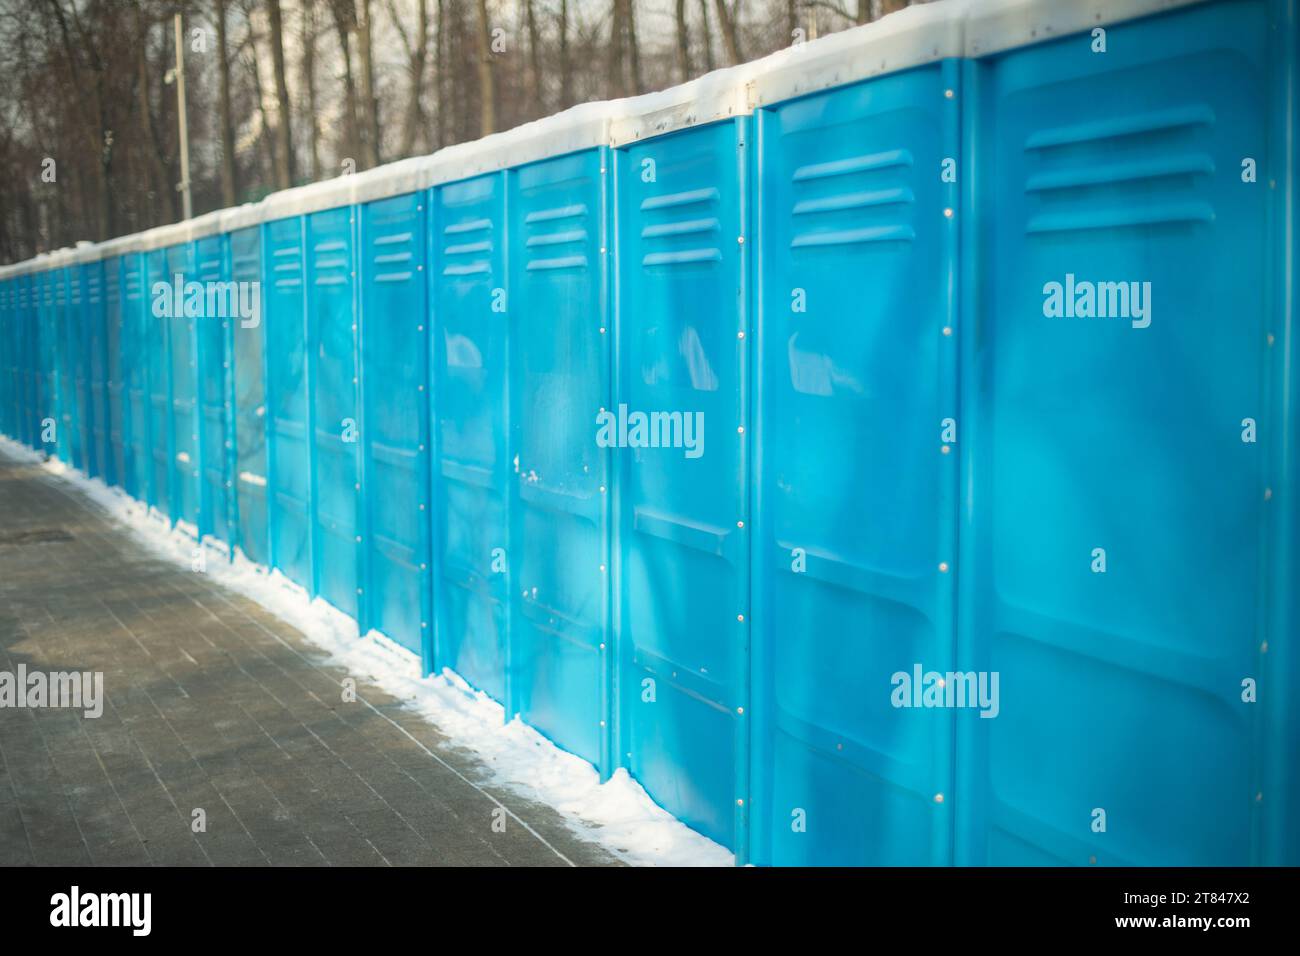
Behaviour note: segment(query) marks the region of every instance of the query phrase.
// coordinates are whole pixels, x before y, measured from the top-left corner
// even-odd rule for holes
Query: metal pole
[[[181,172],[182,179],[177,188],[182,192],[183,204],[183,217],[187,220],[192,218],[192,202],[190,180],[187,111],[186,107],[182,15],[178,12],[174,17],[175,49],[175,73],[177,86]]]

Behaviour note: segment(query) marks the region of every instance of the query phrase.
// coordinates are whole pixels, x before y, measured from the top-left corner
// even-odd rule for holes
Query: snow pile
[[[634,865],[681,866],[733,866],[731,852],[689,828],[658,806],[622,768],[602,785],[592,764],[559,748],[516,717],[505,724],[503,707],[450,671],[421,678],[419,658],[375,630],[360,638],[355,621],[319,598],[314,600],[281,574],[250,561],[238,548],[232,558],[223,542],[205,541],[202,550],[207,572],[216,582],[248,597],[302,633],[353,676],[369,679],[416,711],[456,745],[474,753],[488,771],[483,784],[507,789],[526,799],[554,807],[574,833]],[[161,558],[192,568],[198,545],[192,536],[170,527],[166,516],[55,459],[45,460],[25,447],[0,435],[0,447],[13,458],[36,465],[61,478],[127,528],[142,545]]]

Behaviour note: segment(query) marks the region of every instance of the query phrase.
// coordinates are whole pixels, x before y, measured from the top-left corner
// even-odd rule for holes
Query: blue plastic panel
[[[629,768],[656,801],[698,830],[729,847],[737,848],[747,800],[749,544],[746,459],[748,352],[744,253],[743,249],[747,119],[652,139],[616,154],[619,229],[617,363],[614,410],[619,417],[669,415],[666,436],[655,426],[656,447],[617,447],[611,452],[616,493],[618,558],[614,594],[619,652],[619,747]]]
[[[310,408],[306,357],[306,311],[304,278],[302,218],[291,218],[266,224],[263,233],[263,252],[266,353],[266,396],[269,464],[268,514],[272,563],[290,579],[315,594],[312,576],[311,524],[311,460],[308,433]]]
[[[595,444],[595,411],[610,405],[610,346],[606,265],[607,153],[602,150],[578,153],[523,167],[508,173],[510,370],[510,431],[512,446],[511,557],[514,567],[507,709],[608,774],[610,770],[607,720],[612,654],[608,644],[607,453]]]
[[[76,314],[79,309],[79,282],[75,283],[77,305],[75,310],[69,299],[75,292],[70,268],[65,266],[51,272],[51,312],[55,339],[53,354],[54,405],[58,427],[55,445],[58,457],[67,463],[79,467],[81,459],[79,448],[79,423],[77,414],[75,345],[77,341]]]
[[[68,359],[71,366],[74,384],[76,431],[74,445],[75,466],[88,474],[95,474],[96,464],[93,454],[93,425],[91,401],[90,364],[91,318],[89,276],[85,263],[68,267],[70,294],[68,320],[69,328]]]
[[[195,320],[196,367],[198,374],[196,388],[199,405],[199,455],[201,495],[198,526],[200,534],[211,534],[224,541],[230,541],[228,488],[233,484],[229,469],[227,405],[229,397],[227,341],[231,325],[240,322],[237,312],[232,316],[231,299],[226,290],[226,237],[219,235],[199,240],[194,244],[195,278],[205,286],[204,314]]]
[[[172,366],[169,341],[174,324],[172,319],[155,314],[163,309],[157,303],[158,294],[169,294],[173,280],[165,250],[157,249],[143,254],[145,266],[143,294],[144,304],[142,349],[147,365],[147,433],[149,440],[148,503],[175,520],[171,503],[172,457],[172,430],[171,378]]]
[[[83,264],[84,303],[83,307],[88,395],[85,405],[86,420],[89,439],[88,468],[91,475],[111,484],[112,478],[108,447],[106,310],[105,297],[105,264],[102,260]]]
[[[1241,681],[1258,671],[1266,442],[1243,442],[1243,418],[1266,420],[1264,368],[1268,349],[1268,188],[1242,183],[1242,156],[1264,156],[1268,144],[1265,4],[1193,9],[1170,21],[1146,21],[1110,29],[1106,56],[1092,54],[1087,38],[1068,38],[982,63],[972,72],[985,152],[973,187],[978,230],[968,325],[970,379],[962,414],[970,501],[962,541],[964,667],[1000,671],[1002,706],[998,719],[965,721],[959,759],[957,862],[982,864],[1239,865],[1252,862],[1251,833],[1258,816],[1253,704],[1243,703]],[[1045,286],[1077,279],[1079,311],[1084,311],[1085,282],[1148,283],[1145,316],[1049,318]],[[1105,833],[1092,829],[1096,809],[1106,812]]]
[[[10,338],[11,343],[10,366],[13,370],[12,395],[12,418],[8,432],[14,439],[30,446],[28,398],[31,361],[29,355],[28,285],[30,276],[18,275],[8,281],[12,300],[10,316],[11,329]]]
[[[958,145],[945,139],[945,67],[938,64],[792,102],[757,113],[759,210],[757,264],[760,365],[757,493],[762,522],[754,539],[755,645],[755,860],[762,863],[940,864],[949,861],[949,812],[938,796],[949,791],[952,712],[893,707],[893,673],[951,669],[954,636],[948,596],[952,508],[940,438],[951,387],[943,378],[952,247],[941,163]]]
[[[153,364],[150,355],[150,332],[161,327],[161,323],[154,319],[145,281],[145,256],[141,253],[131,253],[123,257],[122,296],[122,356],[126,460],[123,485],[127,493],[143,501],[152,501],[152,427],[150,378]]]
[[[83,385],[78,388],[78,407],[81,412],[81,432],[86,444],[86,474],[103,480],[108,440],[107,430],[104,426],[107,415],[105,406],[104,359],[104,261],[92,261],[78,266],[82,281],[81,344]]]
[[[174,303],[167,323],[171,405],[172,410],[170,418],[172,463],[169,513],[174,521],[185,521],[193,528],[199,528],[201,495],[200,486],[201,463],[200,458],[197,347],[196,341],[198,317],[186,314],[187,308],[177,309]],[[164,257],[166,265],[164,280],[170,288],[185,288],[185,284],[196,278],[192,245],[184,244],[166,248]],[[151,299],[155,292],[151,284]]]
[[[23,345],[23,357],[26,373],[24,385],[23,434],[27,444],[38,450],[41,446],[40,430],[41,408],[41,375],[39,282],[37,276],[25,275],[19,277],[24,313],[23,326],[25,338]]]
[[[363,483],[367,547],[363,550],[370,625],[421,656],[430,667],[432,577],[429,552],[428,399],[428,339],[427,276],[425,270],[425,193],[401,196],[368,205],[361,210],[362,336],[361,340],[364,437]]]
[[[37,431],[41,449],[52,456],[58,453],[58,434],[59,430],[57,389],[58,379],[56,374],[59,336],[59,324],[54,306],[56,285],[60,283],[60,273],[56,270],[37,275],[37,289],[38,309],[37,313],[38,383],[38,414]],[[46,426],[54,426],[52,433]]]
[[[16,284],[13,279],[0,280],[0,377],[0,432],[10,435],[16,434],[16,408],[18,371],[17,350],[17,333]]]
[[[357,352],[358,334],[354,256],[354,213],[350,206],[313,214],[307,218],[306,235],[308,290],[308,356],[313,404],[313,557],[315,592],[368,627],[360,610],[363,593],[359,571],[359,493],[360,435]]]
[[[267,387],[267,372],[264,346],[267,326],[265,302],[276,281],[269,275],[263,280],[262,253],[262,232],[257,226],[233,232],[229,237],[230,279],[238,283],[257,283],[257,324],[233,323],[230,334],[234,381],[233,386],[235,445],[234,479],[238,545],[251,560],[270,565],[270,544],[268,522]]]
[[[506,698],[507,609],[512,586],[507,500],[513,474],[507,443],[508,412],[506,376],[508,317],[505,293],[505,252],[504,175],[490,175],[433,189],[435,215],[431,219],[430,247],[435,275],[433,301],[433,376],[437,455],[434,473],[435,513],[435,668],[451,667],[474,686],[503,702]]]
[[[104,337],[105,418],[106,448],[105,481],[113,485],[122,485],[125,477],[125,399],[123,358],[124,326],[123,277],[124,260],[118,256],[103,261],[105,299]]]

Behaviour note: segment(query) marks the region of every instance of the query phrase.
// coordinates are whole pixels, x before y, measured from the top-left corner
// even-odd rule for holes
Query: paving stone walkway
[[[347,676],[290,626],[206,576],[157,558],[66,482],[0,451],[0,672],[102,671],[105,703],[97,720],[70,709],[0,708],[0,865],[581,865],[617,863],[610,853],[571,834],[555,811],[486,784],[479,761],[375,686],[358,680],[358,702],[342,703],[341,682]],[[206,832],[193,833],[194,810],[206,814]],[[492,826],[504,807],[504,833]]]

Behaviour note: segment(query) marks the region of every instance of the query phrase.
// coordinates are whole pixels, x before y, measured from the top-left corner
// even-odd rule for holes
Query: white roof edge
[[[814,92],[963,55],[967,12],[979,0],[941,0],[905,8],[869,23],[779,51],[766,60],[771,62],[755,76],[751,84],[750,105],[757,108]]]
[[[1086,30],[1203,2],[1207,0],[937,0],[908,7],[874,22],[786,48],[758,60],[713,72],[665,90],[620,100],[585,103],[510,130],[362,172],[277,192],[258,202],[213,212],[189,221],[167,225],[76,250],[60,250],[0,268],[0,279],[76,261],[87,261],[137,250],[152,250],[266,222],[327,209],[371,202],[603,145],[621,146],[677,130],[750,113],[754,108],[947,58],[976,58]]]
[[[976,58],[1092,29],[1200,3],[1207,0],[984,0],[980,2],[971,0],[966,20],[965,56]]]
[[[705,124],[746,114],[751,110],[747,98],[747,86],[751,78],[763,65],[787,51],[780,51],[760,60],[711,72],[688,82],[659,91],[610,102],[610,145],[617,147],[689,127]]]
[[[424,186],[453,182],[504,169],[526,165],[540,160],[610,144],[610,120],[628,100],[615,100],[579,104],[566,110],[481,139],[448,147],[428,157],[427,178],[422,182]]]

